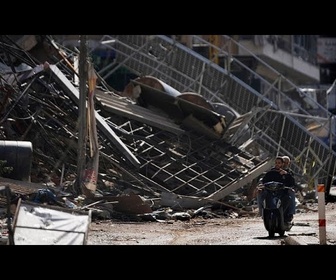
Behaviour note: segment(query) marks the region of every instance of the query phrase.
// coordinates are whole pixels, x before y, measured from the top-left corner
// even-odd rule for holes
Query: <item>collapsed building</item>
[[[179,94],[171,88],[167,90],[168,85],[152,77],[142,77],[131,82],[122,93],[112,92],[105,88],[97,88],[96,99],[97,126],[99,137],[101,161],[99,165],[99,178],[135,188],[145,190],[155,196],[162,192],[201,197],[217,200],[238,188],[243,186],[262,173],[268,166],[268,158],[258,157],[227,143],[229,138],[236,136],[238,132],[248,141],[246,126],[251,114],[237,117],[233,115],[233,110],[225,110],[226,115],[217,113],[213,106],[198,94],[190,93]],[[33,147],[32,171],[38,174],[31,174],[33,181],[42,169],[48,172],[50,176],[60,176],[63,167],[64,178],[76,171],[78,133],[77,128],[79,91],[72,82],[77,73],[71,73],[71,67],[63,60],[59,50],[59,60],[55,60],[56,48],[47,51],[43,40],[43,46],[37,57],[44,57],[38,60],[29,53],[16,48],[17,55],[15,64],[24,65],[28,70],[17,72],[10,71],[3,75],[3,87],[6,93],[3,97],[2,115],[8,115],[3,120],[3,139],[13,140],[30,141]],[[246,178],[235,187],[231,185],[242,177]],[[136,91],[140,92],[138,98],[133,98]],[[223,190],[231,186],[230,192]],[[64,65],[56,66],[61,60]],[[152,83],[163,86],[159,88]]]
[[[126,84],[122,91],[112,89],[99,75],[95,92],[95,115],[99,148],[99,164],[97,184],[94,195],[87,204],[103,201],[116,202],[112,209],[126,213],[141,214],[153,211],[145,201],[156,207],[170,207],[174,209],[198,209],[207,205],[220,204],[228,206],[225,202],[230,194],[255,187],[257,178],[273,165],[273,155],[255,142],[251,135],[250,123],[253,118],[258,119],[261,106],[243,114],[238,113],[226,103],[218,102],[211,102],[196,92],[189,91],[181,92],[156,77],[149,75],[140,75]],[[78,125],[80,96],[78,79],[80,78],[75,67],[76,58],[73,53],[59,46],[48,36],[27,36],[15,41],[9,36],[1,36],[1,61],[0,108],[1,119],[0,139],[7,142],[12,141],[20,144],[13,149],[22,148],[21,144],[31,143],[28,148],[32,153],[25,165],[30,173],[28,181],[35,183],[44,183],[46,187],[54,188],[58,194],[62,191],[72,192],[78,195],[73,183],[76,179],[79,145]],[[30,195],[39,189],[24,191],[8,181],[13,192]],[[15,170],[22,163],[19,156],[12,164]],[[145,200],[135,200],[134,194]],[[131,194],[130,201],[122,201]],[[1,175],[11,178],[11,173]],[[253,200],[253,195],[249,195],[249,200]],[[91,147],[87,146],[87,155]]]

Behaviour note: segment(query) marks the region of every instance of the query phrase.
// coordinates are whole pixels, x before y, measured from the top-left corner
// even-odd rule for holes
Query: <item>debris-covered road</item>
[[[173,221],[151,222],[123,222],[110,220],[108,221],[97,221],[91,223],[88,241],[88,245],[283,245],[290,244],[289,238],[294,240],[294,245],[305,244],[311,244],[316,245],[320,244],[319,228],[318,224],[319,214],[317,204],[314,204],[305,209],[299,208],[294,220],[294,225],[290,231],[285,233],[285,237],[268,238],[268,234],[263,225],[261,218],[256,215],[255,217],[227,218],[210,218],[212,219],[197,218],[186,221],[177,220]],[[336,240],[336,209],[334,203],[329,203],[325,206],[327,223],[326,226],[326,235],[327,245],[334,245]]]

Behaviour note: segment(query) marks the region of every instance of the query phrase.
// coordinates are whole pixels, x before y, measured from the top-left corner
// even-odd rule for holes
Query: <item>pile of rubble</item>
[[[9,152],[6,159],[14,169],[13,173],[4,174],[2,165],[0,169],[0,204],[3,232],[7,233],[10,228],[8,220],[12,219],[14,228],[18,226],[14,221],[26,216],[25,209],[43,206],[56,211],[82,214],[86,212],[90,219],[118,219],[154,220],[160,217],[188,219],[198,215],[216,215],[220,213],[227,216],[255,215],[255,188],[257,178],[274,164],[272,158],[263,152],[253,140],[248,137],[248,123],[254,112],[238,117],[223,104],[212,104],[195,93],[180,93],[154,77],[139,77],[126,84],[122,93],[112,89],[99,76],[95,92],[95,108],[94,115],[97,122],[97,136],[99,144],[99,166],[93,195],[88,197],[82,193],[77,184],[79,106],[80,102],[78,74],[74,67],[76,53],[58,45],[48,36],[24,36],[17,39],[2,35],[0,41],[1,68],[0,73],[0,141],[0,148],[14,142],[11,152],[20,153],[21,157],[14,157]],[[31,156],[27,156],[27,160],[22,160],[22,144],[27,144],[31,149]],[[239,146],[232,144],[231,139],[241,140]],[[26,172],[29,178],[16,178]],[[43,207],[42,214],[48,216],[47,209]],[[87,156],[91,151],[91,146],[87,145]],[[27,227],[21,225],[22,230]]]

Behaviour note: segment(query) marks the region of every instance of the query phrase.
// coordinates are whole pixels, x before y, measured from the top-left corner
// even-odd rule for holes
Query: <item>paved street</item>
[[[319,213],[318,204],[309,207],[314,211],[302,212],[300,213],[300,208],[297,210],[299,213],[296,214],[294,220],[294,225],[291,230],[287,235],[291,237],[286,240],[290,245],[294,245],[297,243],[304,245],[336,245],[336,208],[335,203],[328,203],[325,207],[325,219],[326,221],[325,226],[319,226],[319,221],[321,213]]]
[[[275,236],[274,238],[269,238],[268,233],[265,229],[261,217],[255,217],[224,218],[205,219],[200,217],[185,221],[173,220],[157,222],[136,222],[102,221],[92,222],[88,240],[88,245],[320,245],[320,229],[318,225],[319,216],[317,203],[305,208],[299,207],[294,218],[294,224],[291,230],[285,233],[284,237]],[[334,203],[330,203],[325,206],[326,218],[326,226],[325,228],[327,245],[335,245],[336,235],[336,208]]]

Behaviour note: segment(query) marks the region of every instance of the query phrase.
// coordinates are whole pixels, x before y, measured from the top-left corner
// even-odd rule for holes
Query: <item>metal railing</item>
[[[322,106],[278,72],[257,57],[255,57],[277,77],[273,82],[265,79],[223,48],[218,48],[218,53],[227,63],[222,67],[182,44],[167,36],[155,35],[103,35],[100,42],[104,47],[112,49],[116,55],[115,61],[104,76],[112,75],[121,65],[139,76],[150,75],[156,77],[181,92],[191,92],[198,93],[211,102],[216,103],[226,103],[239,113],[244,114],[256,108],[264,108],[264,111],[256,114],[249,124],[253,134],[253,138],[258,144],[272,155],[285,154],[293,157],[293,170],[302,176],[302,182],[310,182],[317,179],[323,182],[330,174],[336,170],[335,162],[336,154],[328,144],[307,129],[307,123],[314,122],[318,125],[325,126],[331,120],[329,111]],[[248,79],[242,80],[234,69],[243,69],[261,85],[258,91]],[[217,48],[196,35],[192,35],[194,39],[206,44],[210,47]],[[316,109],[314,113],[319,112],[319,116],[313,114],[308,110],[312,103]],[[296,94],[286,94],[283,89],[292,88]],[[239,44],[227,35],[228,44]]]

